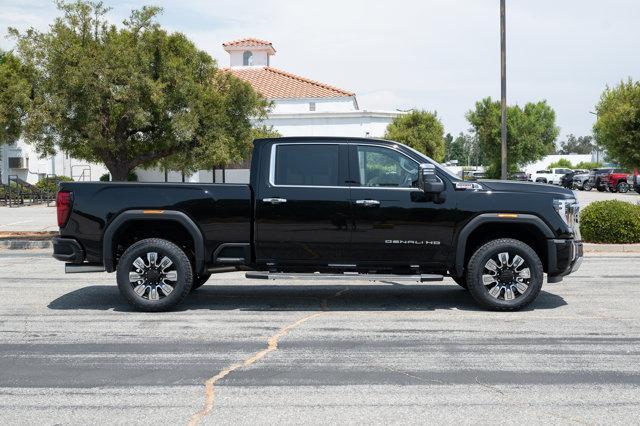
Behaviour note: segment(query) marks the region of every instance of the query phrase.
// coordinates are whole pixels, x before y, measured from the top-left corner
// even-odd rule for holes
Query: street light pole
[[[505,0],[500,0],[500,26],[501,48],[501,180],[507,180],[507,136],[506,115],[507,111],[506,96],[506,36],[505,13]]]

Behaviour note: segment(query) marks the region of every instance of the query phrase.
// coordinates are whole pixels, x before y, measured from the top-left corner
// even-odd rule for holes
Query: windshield
[[[461,180],[460,176],[459,176],[445,166],[442,165],[432,159],[431,158],[407,145],[400,144],[409,150],[416,154],[427,162],[432,164],[436,166],[436,168],[442,171],[451,178],[455,180]]]

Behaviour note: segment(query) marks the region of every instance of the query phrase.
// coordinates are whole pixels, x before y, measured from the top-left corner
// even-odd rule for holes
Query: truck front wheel
[[[120,292],[131,305],[138,310],[155,312],[170,310],[180,303],[189,292],[192,286],[193,276],[191,263],[182,249],[170,241],[152,238],[139,241],[130,246],[119,260],[117,268],[117,281]]]
[[[483,245],[473,254],[468,263],[466,279],[470,293],[478,303],[490,309],[507,311],[520,309],[532,302],[539,294],[543,281],[543,268],[539,257],[531,247],[524,243],[514,239],[505,238],[491,241]]]

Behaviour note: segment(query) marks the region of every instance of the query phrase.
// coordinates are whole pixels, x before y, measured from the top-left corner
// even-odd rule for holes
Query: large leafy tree
[[[507,126],[508,170],[512,172],[525,165],[538,160],[555,151],[555,141],[560,130],[555,123],[555,111],[544,101],[534,103],[528,103],[522,108],[518,106],[509,106],[507,110]],[[499,101],[494,101],[489,97],[476,103],[475,109],[468,112],[466,116],[478,141],[479,147],[483,154],[485,163],[488,167],[487,172],[489,176],[496,177],[500,176],[501,156],[501,110]]]
[[[80,0],[75,2],[59,1],[58,6],[64,16],[55,19],[47,32],[30,29],[23,33],[9,30],[16,40],[16,53],[23,63],[35,70],[31,81],[33,96],[25,117],[23,136],[27,142],[33,143],[41,154],[53,154],[58,148],[77,158],[104,163],[115,180],[125,180],[130,171],[139,166],[152,166],[171,156],[187,162],[177,169],[192,168],[194,159],[208,159],[223,164],[241,159],[247,154],[246,144],[251,135],[251,118],[260,117],[266,112],[267,102],[247,84],[218,69],[214,60],[180,33],[168,33],[154,20],[161,10],[156,7],[146,7],[133,11],[120,28],[108,23],[105,17],[108,10],[101,3]]]
[[[625,166],[636,167],[640,164],[640,82],[629,79],[612,88],[607,87],[601,96],[600,101],[596,107],[597,119],[594,125],[594,133],[597,143],[606,149],[609,157],[616,160]]]
[[[427,111],[414,110],[409,113],[398,116],[388,126],[385,134],[385,138],[406,144],[439,162],[444,160],[445,149],[444,128],[436,113]]]
[[[558,151],[559,154],[591,154],[596,147],[592,136],[581,136],[577,137],[572,134],[568,134],[566,140],[560,143],[560,148]]]
[[[18,140],[21,134],[22,122],[25,115],[25,111],[29,103],[31,94],[31,88],[28,79],[29,70],[21,63],[21,61],[10,52],[0,52],[0,145],[12,143]]]

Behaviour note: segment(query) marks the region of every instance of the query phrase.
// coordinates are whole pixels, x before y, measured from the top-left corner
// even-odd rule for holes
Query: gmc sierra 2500
[[[60,235],[54,239],[54,258],[66,262],[66,272],[116,271],[120,292],[136,309],[148,311],[168,310],[176,306],[190,291],[202,285],[214,273],[245,269],[247,278],[274,279],[301,279],[305,278],[434,281],[450,276],[461,286],[468,289],[477,302],[491,309],[516,310],[532,302],[540,292],[545,271],[549,282],[557,282],[579,267],[583,256],[578,224],[578,204],[572,191],[555,186],[521,182],[485,181],[465,182],[419,152],[396,142],[372,139],[314,137],[255,140],[249,184],[95,183],[61,183],[57,201]]]

